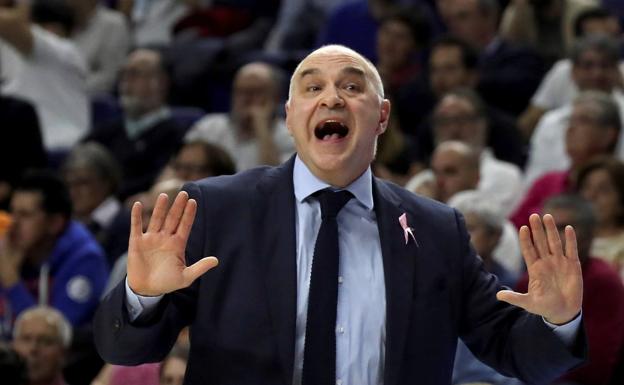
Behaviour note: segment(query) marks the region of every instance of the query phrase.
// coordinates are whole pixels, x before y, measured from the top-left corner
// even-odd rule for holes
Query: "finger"
[[[578,260],[578,255],[577,240],[575,232],[572,226],[568,225],[565,229],[565,247],[566,251],[565,255],[566,257],[574,260]]]
[[[176,234],[180,236],[185,243],[187,242],[190,232],[192,226],[195,218],[197,207],[197,202],[193,199],[189,199],[186,203],[185,209],[176,232]]]
[[[497,292],[496,296],[498,300],[509,303],[510,304],[524,309],[528,311],[528,308],[530,304],[530,296],[527,294],[518,293],[511,290],[502,290]]]
[[[549,256],[549,249],[547,241],[542,222],[538,214],[532,214],[529,219],[533,243],[536,249],[538,254],[538,258],[543,258]]]
[[[162,192],[158,197],[155,204],[150,220],[147,230],[149,232],[158,232],[162,228],[166,215],[168,207],[168,196]]]
[[[534,247],[529,228],[526,226],[522,226],[519,231],[519,238],[521,251],[525,261],[526,265],[529,266],[533,264],[538,258],[536,251]]]
[[[163,229],[166,233],[171,234],[175,232],[182,216],[188,200],[188,193],[185,191],[180,191],[177,195],[173,204],[168,213],[166,217],[165,222]]]
[[[543,218],[544,226],[545,226],[549,249],[552,255],[560,257],[563,256],[563,248],[562,244],[556,224],[551,214],[546,214]]]
[[[131,216],[130,238],[141,236],[143,227],[142,222],[142,204],[137,201],[132,205]]]
[[[206,257],[196,262],[192,265],[187,267],[183,270],[183,280],[186,287],[190,285],[199,277],[211,269],[218,265],[218,259],[214,257]]]

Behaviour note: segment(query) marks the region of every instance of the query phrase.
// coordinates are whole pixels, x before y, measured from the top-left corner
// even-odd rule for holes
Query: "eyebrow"
[[[366,77],[365,72],[361,69],[356,67],[350,66],[348,66],[341,69],[341,74],[345,74],[356,75],[364,78]],[[305,77],[318,74],[322,71],[318,68],[310,68],[308,69],[302,70],[299,76],[300,79]]]

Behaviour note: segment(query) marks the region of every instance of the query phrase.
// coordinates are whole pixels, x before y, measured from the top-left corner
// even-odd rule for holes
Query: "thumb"
[[[188,286],[193,283],[196,279],[211,269],[218,265],[218,259],[214,257],[206,257],[196,262],[192,265],[187,267],[183,270],[183,277],[185,285]]]
[[[524,294],[515,292],[511,290],[502,290],[498,292],[496,296],[498,300],[503,301],[515,306],[525,309],[528,307],[530,299],[528,294]]]

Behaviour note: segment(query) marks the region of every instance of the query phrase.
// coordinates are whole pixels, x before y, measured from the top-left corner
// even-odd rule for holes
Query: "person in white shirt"
[[[132,41],[133,45],[138,47],[145,46],[166,46],[173,40],[173,28],[176,22],[188,13],[190,8],[188,4],[190,0],[125,0],[121,3],[128,3],[127,7],[132,25]]]
[[[610,94],[618,105],[620,113],[624,112],[624,95],[617,87],[619,77],[618,66],[619,51],[616,42],[604,36],[591,36],[577,42],[572,56],[573,66],[572,73],[574,81],[580,91],[594,90]],[[529,155],[525,169],[525,186],[529,186],[539,177],[550,171],[568,169],[570,162],[565,150],[565,134],[572,111],[572,102],[548,112],[540,120],[531,138]],[[622,130],[616,152],[617,157],[624,159],[624,149],[622,145]]]
[[[119,69],[123,64],[129,49],[131,36],[126,20],[122,14],[106,7],[97,0],[67,0],[73,11],[76,18],[76,27],[71,35],[71,39],[86,60],[88,65],[87,87],[90,95],[113,92]]]
[[[464,143],[471,147],[478,155],[480,164],[479,171],[480,176],[478,184],[478,190],[491,196],[508,214],[513,209],[519,200],[522,183],[522,175],[520,169],[514,164],[496,159],[490,149],[486,147],[488,124],[482,102],[476,93],[468,89],[458,89],[448,93],[441,98],[434,110],[432,121],[435,145],[451,140],[456,140]]]
[[[519,127],[526,138],[530,138],[539,120],[546,112],[563,106],[571,102],[577,94],[579,90],[573,78],[573,62],[568,56],[556,62],[546,74],[542,80],[539,87],[531,99],[530,104],[518,120]],[[586,36],[599,34],[619,39],[622,33],[617,17],[607,10],[600,7],[591,7],[579,13],[574,22],[574,31],[576,40]],[[620,71],[624,77],[624,61],[619,61]]]
[[[236,162],[237,170],[245,170],[258,165],[276,165],[286,160],[295,150],[294,143],[286,127],[284,119],[277,114],[279,106],[281,82],[277,70],[265,63],[254,62],[241,67],[238,71],[233,82],[232,99],[232,106],[229,114],[223,113],[209,114],[197,122],[185,136],[185,142],[200,139],[220,145],[228,151]]]
[[[509,208],[502,205],[495,192],[482,189],[480,180],[483,175],[480,170],[482,168],[478,153],[465,143],[456,141],[447,141],[440,144],[433,154],[431,167],[434,175],[435,185],[433,198],[445,203],[453,202],[455,197],[466,191],[474,191],[487,198],[494,206],[498,207],[502,215],[506,215]],[[497,245],[492,252],[492,259],[507,269],[517,274],[523,270],[523,264],[516,230],[511,222],[506,221],[502,226],[501,238]]]
[[[67,38],[73,29],[73,18],[70,10],[62,0],[47,0],[34,3],[32,7],[24,1],[12,6],[5,1],[3,7],[0,3],[0,70],[2,81],[1,89],[3,94],[22,98],[32,103],[38,114],[42,130],[44,146],[48,151],[60,151],[67,150],[81,139],[89,130],[89,105],[86,89],[86,65],[82,56],[71,42]]]

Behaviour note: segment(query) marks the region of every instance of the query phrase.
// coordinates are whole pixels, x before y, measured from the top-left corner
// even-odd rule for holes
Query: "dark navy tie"
[[[336,217],[345,204],[354,196],[348,191],[333,191],[326,189],[313,194],[320,201],[322,221],[315,244],[311,273],[308,303],[302,379],[302,385],[335,385],[336,377],[336,337],[335,332],[338,288],[339,254],[338,231]]]

